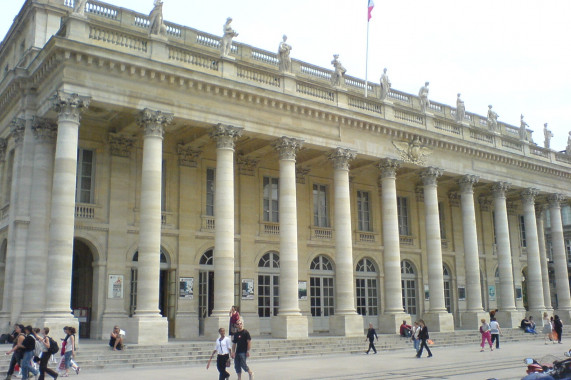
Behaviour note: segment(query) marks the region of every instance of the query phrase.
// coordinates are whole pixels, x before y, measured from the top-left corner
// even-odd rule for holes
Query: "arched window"
[[[499,309],[499,305],[501,305],[501,291],[500,293],[501,282],[499,270],[499,266],[498,266],[495,271],[494,277],[495,283],[495,294],[496,304]]]
[[[445,306],[448,312],[451,313],[451,305],[452,293],[451,278],[450,271],[446,265],[443,265],[443,278],[444,296]]]
[[[202,321],[207,317],[211,315],[214,304],[214,281],[213,258],[213,250],[210,249],[204,252],[199,261],[199,278],[198,289],[199,311],[199,320]],[[202,334],[203,332],[203,325],[199,326],[199,332],[202,327]]]
[[[211,250],[207,250],[201,257],[199,263],[199,265],[213,265],[213,251]]]
[[[259,273],[258,278],[258,311],[259,317],[270,317],[278,314],[279,304],[279,273],[280,269],[279,254],[276,252],[268,252],[263,255],[258,264]]]
[[[378,298],[377,275],[377,271],[372,260],[368,258],[363,258],[357,263],[355,276],[356,280],[356,293],[357,313],[364,316],[378,315]]]
[[[313,317],[327,317],[334,314],[334,272],[332,263],[325,255],[319,255],[313,259],[310,265],[310,291],[311,313]]]
[[[402,301],[404,309],[407,314],[413,315],[417,315],[417,295],[416,274],[414,268],[410,262],[404,259],[401,263],[401,274],[402,296]]]

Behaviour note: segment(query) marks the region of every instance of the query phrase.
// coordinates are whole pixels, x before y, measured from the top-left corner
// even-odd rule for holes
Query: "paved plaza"
[[[525,366],[522,358],[529,357],[540,358],[547,355],[554,355],[562,359],[564,350],[569,349],[568,344],[554,344],[544,345],[543,338],[539,335],[535,341],[504,343],[499,350],[480,352],[478,343],[456,347],[433,347],[433,358],[415,359],[413,350],[379,351],[378,355],[364,355],[367,344],[363,342],[363,354],[342,355],[265,360],[250,359],[249,363],[254,372],[256,380],[267,380],[297,379],[301,380],[320,379],[453,379],[461,380],[478,379],[519,379],[525,375]],[[80,374],[78,380],[113,379],[129,380],[172,379],[213,380],[219,378],[215,366],[206,371],[206,361],[203,365],[172,368],[142,368],[107,371],[85,371]],[[230,380],[238,378],[232,367]],[[78,354],[78,362],[81,363],[81,356]],[[243,379],[248,380],[247,374]]]

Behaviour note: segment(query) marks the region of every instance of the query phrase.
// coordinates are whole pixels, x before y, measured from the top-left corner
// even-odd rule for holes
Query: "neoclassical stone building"
[[[539,317],[544,310],[557,313],[569,324],[571,307],[561,208],[570,196],[571,156],[530,143],[532,131],[500,123],[432,101],[422,110],[418,97],[344,75],[344,69],[334,72],[278,54],[166,22],[154,12],[152,17],[92,0],[74,8],[73,0],[27,0],[0,48],[0,248],[1,326],[6,331],[15,321],[50,326],[79,325],[82,337],[105,338],[113,325],[120,324],[132,342],[146,343],[216,334],[217,326],[227,326],[230,306],[237,303],[251,333],[300,338],[319,332],[359,336],[370,321],[383,332],[395,332],[401,320],[423,318],[434,332],[477,327],[479,318],[496,307],[502,327],[517,326],[525,312]],[[549,209],[549,238],[554,274],[550,283],[544,228],[544,210]],[[557,295],[557,310],[553,310],[550,291]]]

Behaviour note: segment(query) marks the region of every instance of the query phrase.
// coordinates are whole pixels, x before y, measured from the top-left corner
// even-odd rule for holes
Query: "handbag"
[[[228,358],[226,363],[226,367],[230,367],[231,365],[231,360],[232,359]]]

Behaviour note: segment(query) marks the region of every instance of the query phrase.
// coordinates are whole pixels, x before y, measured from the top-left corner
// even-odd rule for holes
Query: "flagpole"
[[[367,32],[366,51],[366,61],[365,80],[365,99],[368,95],[368,55],[369,35],[369,19],[367,22]]]

